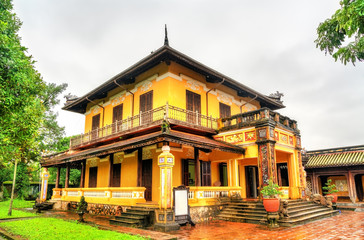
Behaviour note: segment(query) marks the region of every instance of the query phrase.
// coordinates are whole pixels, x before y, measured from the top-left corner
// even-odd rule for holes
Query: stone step
[[[218,218],[220,220],[230,221],[237,222],[249,223],[262,224],[264,220],[265,222],[265,217],[257,218],[246,217],[229,215],[219,215]]]
[[[123,214],[120,216],[115,216],[115,219],[118,220],[130,219],[141,220],[143,221],[144,220],[146,216],[142,215],[135,215],[127,214]]]
[[[224,209],[222,212],[240,213],[255,213],[266,214],[266,213],[265,209],[257,210],[249,210],[245,209],[247,210],[236,209],[232,209],[228,208],[230,209]]]
[[[339,214],[339,211],[335,210],[328,210],[330,211],[321,212],[309,215],[303,216],[299,218],[295,219],[286,218],[284,219],[280,219],[278,222],[280,226],[287,226],[287,227],[299,225],[314,221],[320,219],[330,217]]]
[[[315,209],[308,211],[306,211],[298,212],[294,214],[289,214],[289,218],[291,219],[298,218],[304,216],[308,216],[320,213],[324,213],[330,211],[334,211],[328,208],[317,208],[319,209]]]
[[[142,226],[139,220],[131,219],[113,219],[109,220],[109,223],[113,225],[116,225],[130,227],[142,227]]]
[[[290,214],[294,214],[298,212],[307,211],[311,210],[316,209],[322,208],[322,206],[317,205],[313,205],[308,207],[296,208],[292,209],[288,208],[288,213]]]

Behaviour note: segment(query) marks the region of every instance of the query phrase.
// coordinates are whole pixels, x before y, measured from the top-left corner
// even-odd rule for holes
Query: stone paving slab
[[[229,222],[221,221],[216,221],[206,224],[199,224],[194,228],[187,226],[178,231],[169,233],[178,237],[178,239],[192,239],[196,240],[209,239],[221,239],[225,240],[240,239],[294,239],[325,240],[330,239],[334,240],[341,239],[351,239],[364,240],[364,213],[360,212],[344,212],[339,215],[329,218],[318,220],[307,224],[294,227],[270,229],[266,226],[246,223]]]
[[[163,240],[176,239],[184,240],[221,239],[225,240],[240,239],[288,239],[327,240],[325,239],[336,240],[345,240],[349,239],[360,240],[364,240],[364,212],[359,212],[345,211],[338,215],[330,218],[319,220],[303,225],[292,227],[269,229],[267,226],[247,223],[229,222],[217,220],[207,223],[196,224],[196,227],[184,226],[180,230],[168,233],[125,227],[110,225],[109,222],[110,217],[100,216],[94,216],[86,214],[85,220],[92,225],[96,225],[102,229],[111,230],[136,235],[140,235],[152,239],[159,239]],[[43,213],[44,216],[57,217],[65,219],[78,219],[78,215],[71,212],[49,211]]]

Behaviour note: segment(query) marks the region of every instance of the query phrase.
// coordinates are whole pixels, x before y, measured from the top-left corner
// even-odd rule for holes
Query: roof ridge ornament
[[[169,46],[169,44],[167,32],[167,26],[165,23],[165,35],[164,44],[165,46]]]

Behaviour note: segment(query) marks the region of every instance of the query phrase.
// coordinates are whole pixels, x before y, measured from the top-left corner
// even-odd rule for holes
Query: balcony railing
[[[118,136],[128,131],[132,131],[138,128],[142,127],[146,127],[155,123],[161,122],[164,120],[178,124],[186,124],[190,125],[194,127],[201,127],[209,129],[216,130],[218,126],[216,118],[206,116],[199,113],[187,110],[173,106],[167,104],[167,105],[148,111],[144,112],[140,112],[138,115],[124,119],[125,120],[117,121],[104,127],[91,131],[87,133],[76,136],[70,139],[70,149],[75,148],[86,145],[106,139]]]
[[[223,130],[238,129],[244,127],[250,126],[254,126],[258,123],[265,120],[270,120],[276,122],[277,125],[283,128],[293,131],[298,131],[297,127],[297,123],[296,121],[282,115],[267,108],[262,108],[257,110],[243,113],[232,116],[227,118],[219,119],[219,130],[225,131]]]

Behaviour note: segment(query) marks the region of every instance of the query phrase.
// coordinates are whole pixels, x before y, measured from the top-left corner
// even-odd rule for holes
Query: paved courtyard
[[[193,239],[197,240],[208,239],[222,239],[226,240],[235,239],[316,239],[324,240],[329,239],[364,239],[364,212],[343,211],[341,214],[333,217],[319,220],[303,225],[294,227],[286,228],[270,229],[265,226],[255,224],[217,221],[201,224],[197,224],[196,227],[186,226],[181,228],[179,231],[171,232],[167,234],[154,231],[144,230],[110,225],[107,217],[87,216],[86,219],[90,223],[98,225],[102,228],[126,233],[137,234],[154,239]],[[73,213],[59,212],[49,212],[44,214],[66,218],[77,219],[77,215]]]

